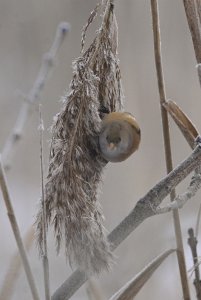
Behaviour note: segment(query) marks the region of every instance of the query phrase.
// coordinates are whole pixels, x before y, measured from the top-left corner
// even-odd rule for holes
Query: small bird
[[[113,112],[105,115],[102,121],[102,125],[101,130],[99,137],[99,145],[101,153],[104,159],[111,162],[120,162],[125,160],[134,152],[138,149],[141,137],[140,129],[138,124],[135,118],[130,113],[126,112]]]

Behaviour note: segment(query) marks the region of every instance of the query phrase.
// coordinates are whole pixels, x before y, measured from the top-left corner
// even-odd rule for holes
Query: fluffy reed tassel
[[[52,130],[52,138],[50,156],[49,171],[45,188],[45,200],[47,220],[48,225],[53,224],[56,238],[57,251],[59,251],[63,239],[65,244],[66,254],[71,265],[75,265],[89,273],[96,273],[109,268],[112,256],[103,225],[103,217],[97,197],[98,186],[101,180],[101,175],[106,162],[102,157],[99,151],[97,140],[101,125],[100,111],[103,107],[108,111],[115,111],[120,109],[122,96],[121,91],[120,73],[116,53],[117,42],[116,37],[117,29],[111,1],[106,1],[101,27],[97,33],[96,38],[84,54],[73,63],[73,78],[70,85],[70,92],[64,99],[62,110],[55,118]],[[37,217],[37,230],[39,246],[42,250],[43,233],[42,228],[42,206]],[[86,30],[96,13],[97,7],[92,13],[84,30]],[[84,45],[84,37],[81,44]]]

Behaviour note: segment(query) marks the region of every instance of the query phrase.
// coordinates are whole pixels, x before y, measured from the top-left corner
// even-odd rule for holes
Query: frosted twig
[[[44,203],[45,199],[44,192],[44,181],[43,162],[43,135],[44,127],[43,122],[41,109],[41,105],[39,105],[39,118],[40,126],[39,124],[40,138],[40,158],[41,178],[41,183],[42,199],[43,219],[42,223],[43,227],[43,253],[42,257],[43,261],[44,281],[45,293],[45,298],[46,300],[50,300],[50,292],[49,273],[49,263],[48,259],[47,240],[47,224],[46,211],[46,207]]]
[[[158,207],[166,196],[170,194],[173,189],[183,180],[196,168],[201,164],[201,145],[199,144],[187,159],[186,159],[163,179],[158,183],[143,197],[139,200],[134,208],[122,222],[109,234],[108,238],[111,243],[112,250],[115,250],[128,236],[131,233],[145,220],[149,217],[157,214],[156,208]],[[82,285],[87,279],[87,275],[79,270],[76,270],[55,292],[50,300],[68,300]]]
[[[22,105],[16,122],[13,129],[8,137],[3,149],[2,154],[2,158],[4,163],[4,167],[7,169],[11,167],[11,161],[13,156],[15,152],[16,147],[19,141],[22,137],[23,131],[29,115],[32,111],[32,105],[37,101],[44,86],[48,77],[49,72],[53,66],[56,55],[66,35],[69,31],[70,27],[68,23],[63,22],[59,24],[57,29],[55,38],[51,47],[49,51],[44,56],[42,62],[41,67],[34,83],[25,100]]]
[[[156,210],[158,214],[165,213],[178,209],[182,208],[186,203],[189,200],[193,197],[194,197],[197,192],[201,187],[201,179],[200,168],[196,169],[195,168],[195,173],[191,179],[191,181],[188,187],[186,192],[180,195],[176,196],[174,200],[170,203],[168,204],[164,207],[158,207]]]
[[[32,273],[26,253],[22,240],[21,236],[17,222],[12,204],[8,189],[8,187],[6,179],[2,161],[0,156],[0,185],[7,210],[8,217],[13,231],[18,248],[23,264],[24,268],[27,278],[32,295],[32,296],[34,300],[39,300],[38,292],[37,291]]]

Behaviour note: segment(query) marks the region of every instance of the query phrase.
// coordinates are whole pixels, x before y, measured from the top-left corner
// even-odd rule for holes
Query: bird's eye
[[[113,143],[118,144],[120,141],[121,143],[121,137],[117,136],[119,137],[115,136],[115,138],[113,135],[113,137],[109,135],[108,136],[107,134],[106,139],[108,143],[113,142]]]

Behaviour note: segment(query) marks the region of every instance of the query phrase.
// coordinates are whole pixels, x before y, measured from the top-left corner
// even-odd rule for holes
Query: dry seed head
[[[110,1],[107,1],[101,27],[98,32],[93,42],[83,55],[82,57],[77,58],[73,64],[73,78],[70,85],[70,90],[63,102],[63,107],[60,113],[55,117],[52,129],[52,137],[50,153],[49,171],[45,188],[45,202],[48,225],[52,224],[54,228],[56,240],[56,247],[59,252],[61,243],[64,242],[67,255],[71,265],[76,265],[80,268],[90,273],[97,273],[104,269],[109,268],[112,256],[103,224],[103,215],[97,198],[99,185],[103,169],[106,163],[99,152],[98,141],[98,135],[100,131],[101,122],[100,113],[100,108],[105,107],[109,112],[120,110],[122,106],[122,93],[121,86],[120,71],[116,54],[117,41],[116,36],[117,32],[116,23],[113,10]],[[42,209],[40,209],[37,218],[37,229],[39,246],[42,247]]]

